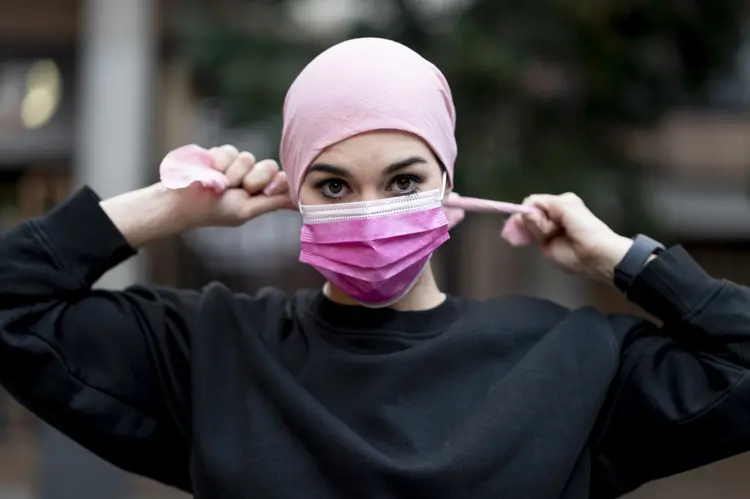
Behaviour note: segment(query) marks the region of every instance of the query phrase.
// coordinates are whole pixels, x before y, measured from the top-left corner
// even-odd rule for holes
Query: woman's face
[[[438,189],[442,186],[442,170],[432,151],[422,140],[408,133],[389,131],[376,131],[355,136],[327,148],[314,160],[306,175],[300,190],[300,200],[303,205],[313,205],[374,200]]]

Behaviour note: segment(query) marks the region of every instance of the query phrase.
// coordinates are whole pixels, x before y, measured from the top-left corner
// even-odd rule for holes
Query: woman
[[[442,294],[430,272],[429,255],[447,239],[448,222],[439,205],[451,186],[455,156],[454,113],[449,88],[436,68],[407,48],[386,40],[360,39],[337,45],[316,58],[297,78],[286,98],[280,175],[276,164],[226,146],[210,151],[213,170],[200,169],[201,153],[194,149],[170,156],[163,171],[164,183],[102,201],[85,188],[51,213],[2,235],[0,246],[0,373],[4,385],[21,402],[58,429],[117,466],[193,492],[199,498],[298,497],[563,498],[616,497],[648,481],[687,470],[750,449],[750,314],[750,290],[709,277],[680,246],[666,250],[648,238],[627,239],[612,232],[573,195],[529,197],[525,214],[515,214],[505,234],[515,242],[531,233],[548,259],[567,270],[612,283],[664,323],[661,329],[634,317],[604,315],[590,308],[572,311],[543,300],[513,296],[482,302]],[[90,289],[100,275],[152,241],[198,226],[240,224],[267,211],[299,207],[303,217],[301,260],[318,269],[329,280],[322,291],[302,291],[288,297],[271,288],[249,297],[214,283],[200,292],[136,286],[119,293]]]

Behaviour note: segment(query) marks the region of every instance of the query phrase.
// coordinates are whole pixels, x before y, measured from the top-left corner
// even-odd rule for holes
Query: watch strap
[[[614,276],[614,285],[622,292],[627,294],[635,279],[645,266],[651,256],[660,253],[665,250],[664,245],[657,241],[643,234],[639,234],[633,238],[633,244],[622,260],[615,269]]]

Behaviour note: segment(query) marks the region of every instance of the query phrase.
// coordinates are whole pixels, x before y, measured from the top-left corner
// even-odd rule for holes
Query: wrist
[[[633,245],[633,240],[629,238],[615,234],[598,247],[597,255],[594,266],[596,280],[607,284],[614,285],[614,280],[615,270]]]
[[[190,224],[187,218],[182,214],[180,197],[177,191],[164,189],[159,183],[148,187],[113,197],[100,202],[100,206],[131,246],[137,248],[148,244],[154,241],[176,235],[190,228]]]

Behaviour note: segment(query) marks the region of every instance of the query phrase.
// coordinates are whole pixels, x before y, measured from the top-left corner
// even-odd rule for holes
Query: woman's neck
[[[430,263],[428,263],[424,270],[409,292],[401,299],[388,307],[395,310],[404,311],[415,311],[428,310],[437,307],[445,301],[446,295],[440,291],[435,280]],[[327,281],[323,289],[325,296],[332,301],[344,305],[359,305],[357,302],[335,286]]]

